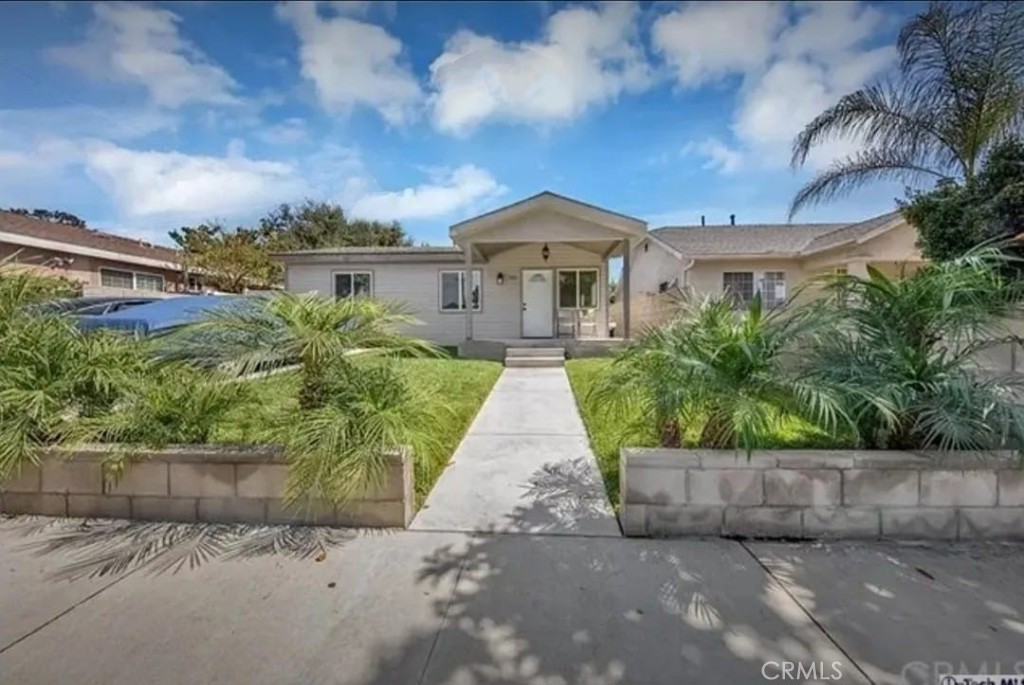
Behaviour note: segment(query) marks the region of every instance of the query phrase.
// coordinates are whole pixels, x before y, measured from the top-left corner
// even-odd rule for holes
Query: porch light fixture
[[[498,272],[496,278],[496,283],[500,286],[504,284],[504,282],[505,278],[503,273],[502,272]]]
[[[542,246],[541,255],[544,261],[547,262],[550,256],[550,251],[549,247],[547,243]]]

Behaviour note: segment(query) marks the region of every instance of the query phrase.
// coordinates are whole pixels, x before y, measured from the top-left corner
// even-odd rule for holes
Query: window
[[[100,269],[101,285],[105,287],[142,290],[160,292],[164,290],[165,282],[163,276],[154,274],[125,271],[113,269]]]
[[[731,295],[734,300],[734,306],[737,308],[745,308],[753,298],[754,292],[754,274],[751,272],[723,272],[723,292]]]
[[[161,292],[164,290],[164,279],[162,276],[142,273],[135,273],[135,288],[139,290],[143,290]]]
[[[336,298],[372,296],[372,272],[336,272],[334,275],[334,294]]]
[[[588,309],[597,307],[598,295],[599,271],[595,269],[575,269],[571,270],[558,270],[558,309]]]
[[[440,307],[441,311],[463,311],[465,307],[463,288],[465,271],[441,271],[440,276],[440,285],[439,289]],[[471,300],[474,311],[480,311],[482,307],[481,294],[482,272],[478,270],[472,270],[472,283]]]
[[[786,298],[785,272],[764,272],[761,282],[761,288],[763,304],[766,309],[773,309],[783,304]]]

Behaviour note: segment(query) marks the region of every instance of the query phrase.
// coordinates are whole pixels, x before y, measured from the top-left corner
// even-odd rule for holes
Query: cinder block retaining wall
[[[745,453],[709,450],[622,449],[620,459],[621,497],[620,521],[627,536],[732,535],[758,537],[968,539],[1024,539],[1024,473],[1017,458],[1009,455],[959,454],[933,457],[904,452],[813,451],[756,451],[749,459]]]
[[[45,457],[41,466],[27,468],[0,493],[0,511],[12,514],[34,514],[52,516],[127,518],[144,520],[308,524],[377,527],[406,527],[413,514],[413,467],[411,455],[404,450],[391,455],[385,487],[337,509],[328,505],[297,504],[287,509],[282,500],[287,471],[282,451],[271,447],[182,446],[142,453],[116,484],[104,481],[100,459],[110,450],[99,444],[78,450],[68,458]]]

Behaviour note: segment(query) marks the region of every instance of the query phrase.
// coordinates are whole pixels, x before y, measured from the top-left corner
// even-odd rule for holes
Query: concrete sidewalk
[[[672,540],[416,532],[358,533],[339,531],[325,542],[326,559],[317,562],[306,529],[279,529],[273,546],[263,539],[242,546],[221,544],[215,536],[184,536],[184,547],[168,552],[185,563],[176,574],[158,558],[133,571],[97,580],[54,578],[117,565],[119,559],[147,560],[143,549],[167,528],[108,529],[94,535],[74,522],[31,534],[25,520],[0,524],[0,683],[22,685],[177,685],[181,683],[217,683],[224,685],[468,685],[490,683],[525,685],[678,685],[682,683],[764,683],[785,661],[825,665],[829,677],[797,682],[933,684],[950,665],[969,673],[1024,667],[1024,546],[905,546],[882,544],[803,545],[743,543],[724,540]]]
[[[564,369],[560,368],[505,369],[412,525],[411,530],[524,533],[560,535],[620,536],[620,529],[604,490],[602,479]]]

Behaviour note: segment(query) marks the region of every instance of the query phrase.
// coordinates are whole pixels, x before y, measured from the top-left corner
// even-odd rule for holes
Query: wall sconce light
[[[549,247],[547,243],[542,246],[541,255],[544,261],[547,262],[550,256],[550,251]]]
[[[498,272],[496,278],[496,283],[500,286],[504,284],[504,282],[505,278],[503,273],[502,272]]]

